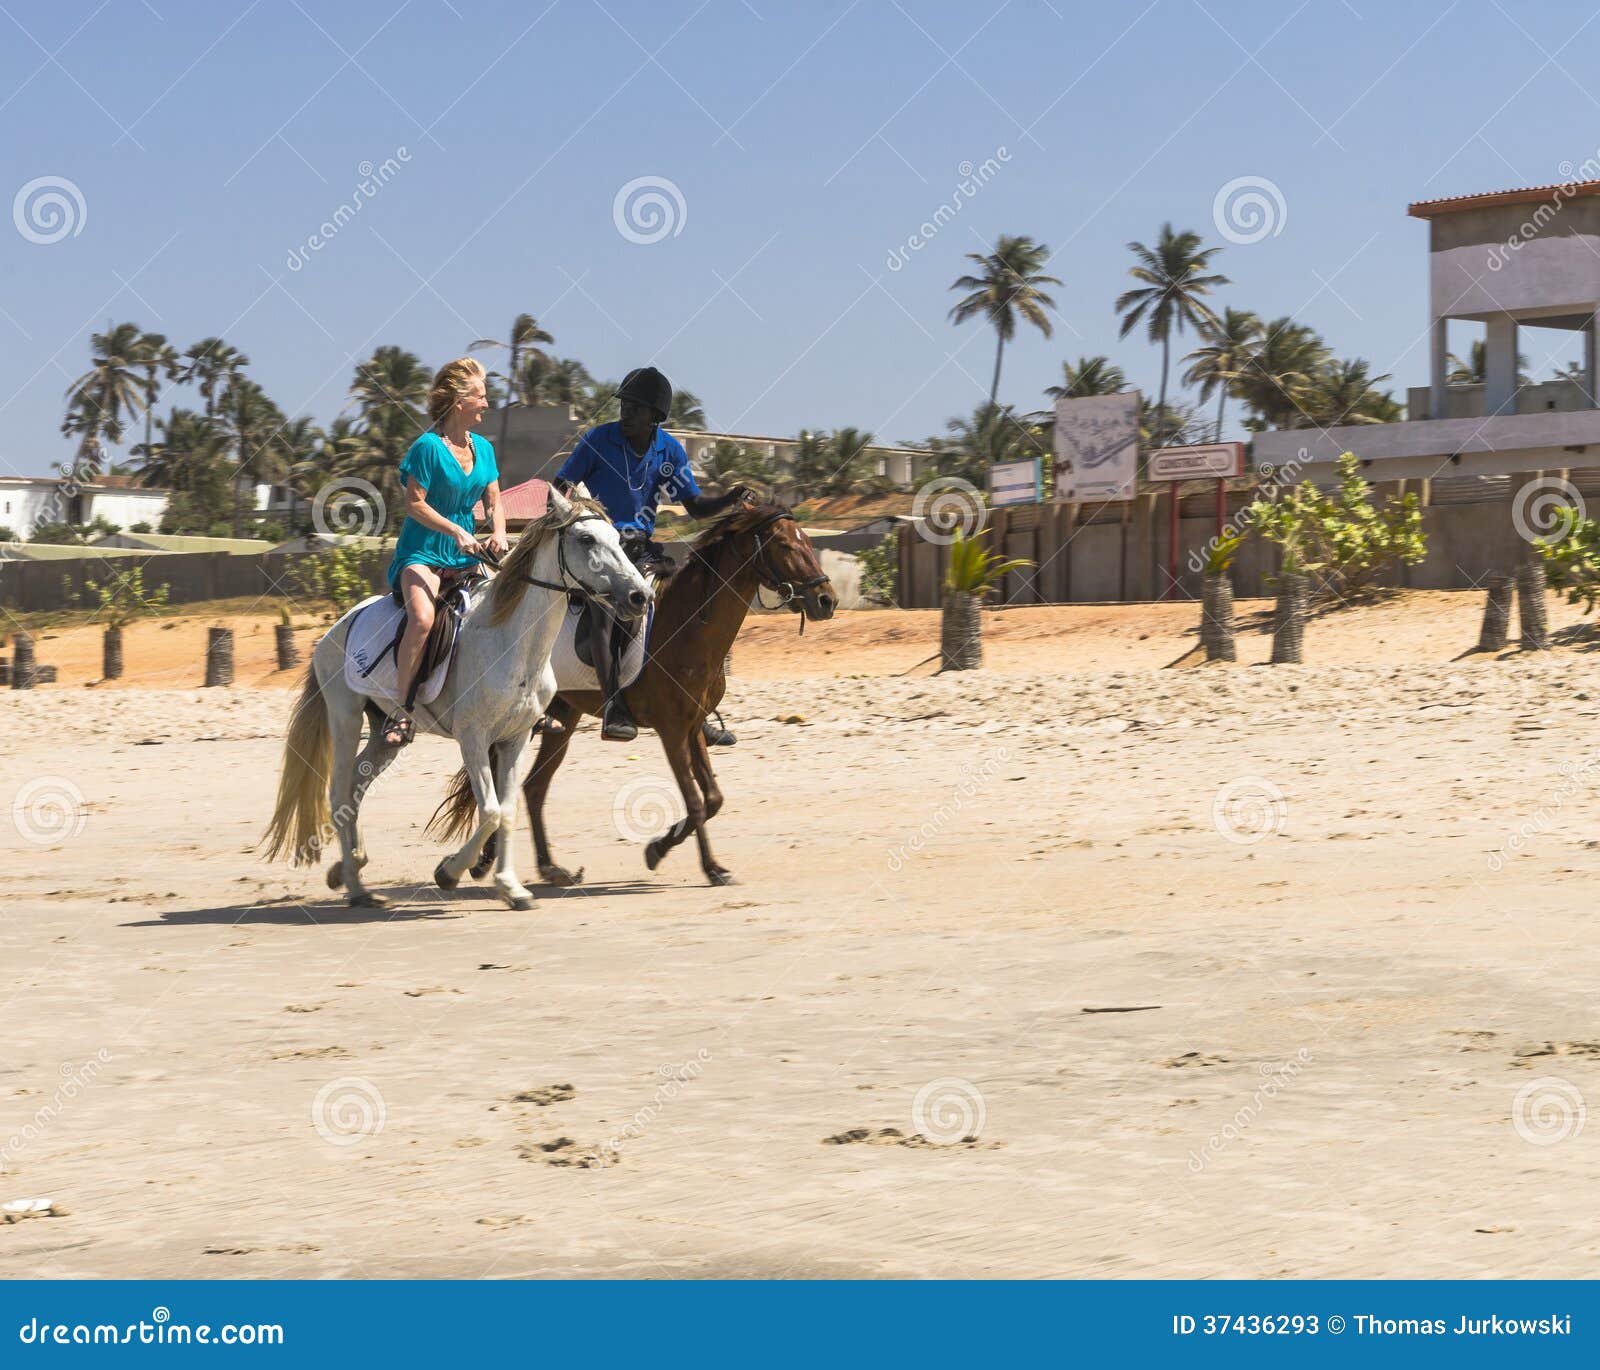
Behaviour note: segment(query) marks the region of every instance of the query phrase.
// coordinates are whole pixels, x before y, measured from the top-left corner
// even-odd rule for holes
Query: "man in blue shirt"
[[[683,446],[662,427],[670,411],[673,391],[666,377],[652,366],[630,371],[619,386],[620,421],[597,426],[583,434],[553,482],[564,493],[581,483],[605,508],[622,537],[625,549],[642,571],[660,571],[669,563],[663,548],[653,540],[658,503],[663,496],[681,504],[693,519],[714,517],[751,493],[739,486],[718,497],[702,496]],[[607,740],[632,741],[638,730],[616,681],[621,653],[614,620],[597,604],[592,611],[598,616],[592,638],[596,672],[606,699],[602,714],[602,737]],[[732,743],[732,735],[705,722],[709,742]]]

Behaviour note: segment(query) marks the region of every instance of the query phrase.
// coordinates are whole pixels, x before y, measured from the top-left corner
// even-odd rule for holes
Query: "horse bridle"
[[[803,635],[806,620],[804,602],[806,592],[828,582],[829,578],[824,572],[798,582],[783,579],[769,561],[769,540],[762,535],[780,521],[798,522],[790,510],[778,510],[742,531],[754,534],[756,552],[752,561],[758,577],[757,602],[764,609],[776,610],[789,607],[800,616],[799,631]],[[776,605],[768,605],[761,598],[761,589],[767,589],[782,596]]]
[[[574,600],[586,604],[592,604],[603,597],[603,593],[588,585],[573,575],[567,564],[565,549],[564,533],[579,522],[592,520],[609,522],[604,515],[594,512],[580,512],[556,528],[559,573],[563,583],[549,581],[518,572],[517,579],[530,585],[567,594],[569,602]],[[476,558],[498,572],[501,568],[500,559],[484,549]]]

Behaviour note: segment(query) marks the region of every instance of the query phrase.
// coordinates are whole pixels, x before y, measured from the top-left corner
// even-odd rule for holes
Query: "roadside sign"
[[[1027,460],[992,464],[989,474],[990,504],[996,506],[1035,503],[1039,502],[1042,494],[1041,475],[1041,464],[1038,458]]]
[[[1245,469],[1245,444],[1241,442],[1172,447],[1157,449],[1148,454],[1147,480],[1168,482],[1195,479],[1213,479],[1242,477]]]

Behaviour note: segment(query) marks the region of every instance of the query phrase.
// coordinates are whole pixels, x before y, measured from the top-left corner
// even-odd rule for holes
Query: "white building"
[[[0,527],[10,528],[17,537],[26,539],[38,525],[61,522],[84,524],[101,517],[123,531],[138,523],[147,523],[153,529],[158,526],[167,506],[168,490],[140,487],[130,475],[102,475],[86,482],[67,477],[22,477],[0,476]]]

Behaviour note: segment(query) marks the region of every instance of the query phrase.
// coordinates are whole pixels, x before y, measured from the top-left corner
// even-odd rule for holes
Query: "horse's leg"
[[[340,860],[329,869],[327,877],[330,888],[345,887],[348,905],[355,907],[382,906],[387,900],[365,888],[360,873],[368,859],[360,840],[357,820],[361,799],[366,787],[357,773],[357,755],[361,733],[362,709],[361,702],[340,688],[325,694],[332,745],[330,777],[330,806],[332,823],[340,844]]]
[[[717,864],[711,850],[705,825],[706,805],[694,772],[687,734],[662,738],[665,751],[686,806],[687,816],[665,834],[648,845],[646,851],[646,865],[653,870],[668,850],[682,840],[687,831],[693,829],[699,846],[702,868],[712,885],[726,885],[732,883],[733,877],[727,869]]]
[[[435,871],[435,881],[441,888],[452,889],[458,884],[461,876],[477,859],[485,841],[500,826],[500,808],[495,787],[490,744],[480,733],[462,733],[458,737],[465,769],[479,812],[479,820],[475,828],[461,848],[441,860]]]
[[[723,797],[712,773],[703,732],[697,724],[690,728],[688,736],[691,769],[704,801],[706,822],[722,807]],[[685,817],[672,825],[664,834],[647,845],[646,862],[650,869],[654,870],[663,858],[695,829],[692,819]],[[663,747],[672,765],[672,747],[663,737]]]
[[[541,880],[557,886],[568,887],[582,883],[584,873],[582,867],[573,873],[552,860],[545,818],[545,804],[555,773],[563,763],[581,712],[564,700],[556,699],[547,714],[559,725],[556,729],[547,728],[542,732],[535,762],[523,785],[523,792],[532,828],[537,866]]]
[[[516,790],[521,760],[528,738],[525,731],[497,743],[491,751],[496,793],[505,797],[500,806],[500,822],[493,836],[497,846],[494,882],[500,897],[514,909],[530,909],[535,905],[531,892],[520,883],[514,868],[514,830],[517,807]]]

